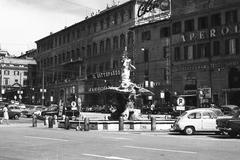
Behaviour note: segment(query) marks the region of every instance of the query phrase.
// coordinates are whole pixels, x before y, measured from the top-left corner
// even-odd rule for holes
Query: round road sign
[[[74,101],[72,101],[71,104],[72,107],[76,107],[76,102]]]
[[[178,106],[184,106],[185,104],[185,99],[182,97],[178,97],[177,102]]]

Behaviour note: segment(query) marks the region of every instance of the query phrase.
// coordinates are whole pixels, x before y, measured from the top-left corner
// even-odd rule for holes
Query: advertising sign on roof
[[[150,23],[167,19],[169,19],[171,15],[171,0],[137,0],[136,6],[135,11],[136,9],[136,24],[134,25],[140,25],[148,23]]]

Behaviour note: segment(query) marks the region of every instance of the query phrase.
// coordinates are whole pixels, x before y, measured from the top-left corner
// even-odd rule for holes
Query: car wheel
[[[192,127],[187,127],[184,129],[184,133],[187,135],[191,135],[194,134],[194,128]]]
[[[14,119],[18,120],[19,119],[19,115],[14,115]]]
[[[230,131],[228,134],[229,136],[234,138],[235,137],[237,136],[237,133],[233,131]]]

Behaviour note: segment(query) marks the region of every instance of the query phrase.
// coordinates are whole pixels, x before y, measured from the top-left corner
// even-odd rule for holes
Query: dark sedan
[[[9,108],[8,110],[9,118],[10,119],[19,119],[19,118],[21,115],[21,111],[19,110],[20,111],[16,110],[13,110]],[[0,117],[3,117],[4,114],[3,109],[5,107],[0,107]]]

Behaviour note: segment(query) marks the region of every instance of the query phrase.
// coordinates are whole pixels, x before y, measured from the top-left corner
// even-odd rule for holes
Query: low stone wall
[[[90,121],[89,124],[89,130],[109,131],[119,131],[119,121],[104,121],[100,120],[102,121]],[[147,121],[124,121],[124,125],[123,130],[126,131],[151,131],[151,121],[149,120],[145,120]],[[174,120],[157,120],[156,123],[156,131],[167,130],[169,130],[174,122]],[[70,119],[69,124],[70,122],[70,127],[71,129],[75,129],[79,124],[79,121],[71,121]],[[58,127],[61,128],[65,128],[65,122],[63,121],[59,121]],[[84,121],[80,121],[80,125],[83,130],[84,127]]]

